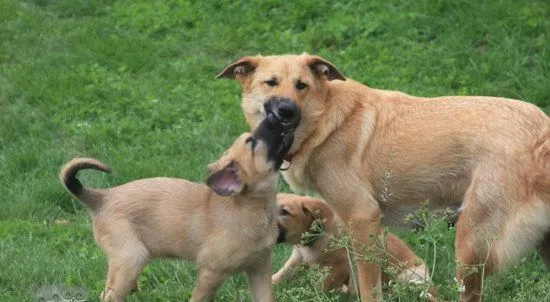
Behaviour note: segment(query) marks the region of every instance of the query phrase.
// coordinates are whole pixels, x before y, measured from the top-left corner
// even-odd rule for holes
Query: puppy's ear
[[[321,218],[324,217],[324,212],[322,208],[317,206],[315,204],[303,202],[301,206],[302,206],[302,211],[306,217],[310,218],[313,220],[317,218]]]
[[[344,75],[331,63],[324,59],[318,56],[308,56],[306,63],[310,68],[315,75],[320,76],[326,77],[330,81],[337,79],[340,80],[345,81],[346,79]]]
[[[239,77],[246,76],[253,72],[259,64],[259,57],[252,57],[248,56],[242,58],[226,67],[223,71],[216,76],[217,79],[222,78],[234,79]]]
[[[316,219],[320,219],[324,222],[328,221],[332,221],[334,215],[332,209],[324,201],[316,199],[311,199],[306,202],[302,202],[302,211],[306,217],[311,217],[312,220]]]
[[[207,186],[216,192],[219,196],[230,196],[239,194],[243,189],[244,185],[239,178],[238,173],[238,169],[237,165],[233,162],[222,169],[209,176],[206,182]]]

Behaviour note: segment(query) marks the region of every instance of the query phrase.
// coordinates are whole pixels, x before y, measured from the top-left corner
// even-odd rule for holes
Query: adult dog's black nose
[[[272,97],[264,104],[264,108],[268,119],[273,119],[274,117],[277,121],[283,128],[283,132],[292,132],[298,125],[301,117],[301,113],[300,109],[296,104],[296,103],[289,99],[276,97]],[[269,116],[272,114],[274,116]]]

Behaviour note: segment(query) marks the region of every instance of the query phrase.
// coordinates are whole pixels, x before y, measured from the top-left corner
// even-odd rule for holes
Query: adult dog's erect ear
[[[234,79],[240,76],[244,76],[248,75],[255,70],[259,63],[259,57],[252,57],[248,56],[242,58],[226,67],[223,71],[216,76],[216,78],[223,78]]]
[[[331,63],[324,59],[318,56],[308,56],[306,63],[317,76],[324,76],[330,81],[337,79],[340,80],[345,81],[346,79],[344,75]]]
[[[244,186],[238,175],[238,166],[233,162],[228,165],[222,169],[216,172],[209,176],[206,182],[207,186],[216,192],[219,196],[229,196],[239,194],[243,190]]]

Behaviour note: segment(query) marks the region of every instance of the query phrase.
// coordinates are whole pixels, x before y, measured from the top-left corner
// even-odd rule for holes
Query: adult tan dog
[[[279,206],[278,223],[280,235],[278,241],[293,244],[293,249],[290,256],[283,266],[272,277],[272,283],[277,284],[294,272],[301,263],[315,264],[328,269],[328,274],[323,284],[323,289],[327,291],[332,290],[340,290],[344,292],[354,292],[355,285],[350,268],[351,263],[345,248],[331,246],[331,240],[337,240],[346,226],[328,204],[321,200],[307,196],[302,196],[293,194],[279,193],[276,198]],[[429,271],[425,265],[424,261],[420,258],[401,240],[391,233],[387,233],[383,245],[384,261],[392,272],[396,273],[397,280],[401,282],[420,284],[428,282],[430,277]],[[312,229],[315,220],[320,223],[323,232],[308,239],[307,243],[303,244],[303,235],[307,232],[314,233],[320,231]],[[426,288],[431,291],[425,295],[431,301],[436,301],[436,289]],[[389,282],[389,276],[384,274],[384,281]]]
[[[274,132],[265,124],[252,133],[242,134],[218,161],[209,165],[209,169],[212,173],[207,181],[208,186],[180,179],[161,177],[138,180],[108,189],[94,189],[83,186],[75,176],[80,169],[92,169],[109,172],[109,168],[98,160],[87,158],[77,158],[66,164],[60,174],[61,180],[72,194],[92,210],[94,236],[99,245],[104,249],[108,259],[108,273],[105,291],[101,295],[102,300],[123,301],[131,289],[136,288],[136,279],[150,258],[176,257],[194,261],[198,264],[199,272],[198,280],[190,301],[212,300],[220,284],[232,274],[244,271],[248,279],[254,301],[273,301],[271,286],[271,252],[278,235],[276,219],[276,195],[278,190],[279,168],[292,142],[290,133]]]
[[[317,190],[344,221],[351,221],[356,238],[356,249],[372,240],[369,235],[380,233],[382,216],[391,221],[401,221],[405,214],[413,212],[426,199],[433,208],[460,204],[456,241],[457,277],[465,286],[461,301],[479,301],[482,294],[482,277],[515,261],[529,250],[539,247],[547,266],[550,261],[550,120],[537,106],[516,100],[494,97],[452,96],[432,98],[415,97],[399,92],[374,89],[344,77],[334,65],[319,56],[303,55],[245,57],[230,65],[217,76],[221,78],[239,79],[243,90],[242,105],[247,122],[253,127],[265,116],[261,105],[274,98],[282,98],[298,104],[302,111],[302,120],[295,132],[295,140],[290,151],[291,168],[282,175],[294,191]],[[373,263],[359,263],[358,268],[361,296],[364,301],[377,299],[377,287],[380,283],[380,267]],[[484,268],[472,273],[471,266],[480,266]]]

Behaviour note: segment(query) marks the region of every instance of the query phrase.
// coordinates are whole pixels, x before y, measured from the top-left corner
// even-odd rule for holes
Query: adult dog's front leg
[[[354,207],[348,207],[341,209],[338,213],[346,223],[348,221],[352,237],[352,248],[357,262],[358,268],[359,286],[361,301],[381,301],[381,267],[377,264],[377,260],[382,258],[382,247],[380,243],[381,225],[382,212],[376,203],[372,202]]]
[[[353,233],[352,247],[357,259],[358,268],[359,286],[361,297],[361,301],[381,301],[381,269],[380,265],[376,264],[377,259],[381,259],[382,255],[380,247],[380,243],[379,236],[381,232],[380,220],[362,219],[352,219],[352,225],[351,229]]]

